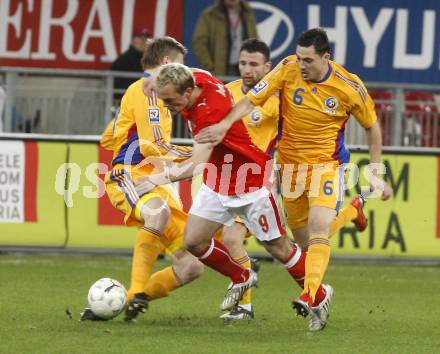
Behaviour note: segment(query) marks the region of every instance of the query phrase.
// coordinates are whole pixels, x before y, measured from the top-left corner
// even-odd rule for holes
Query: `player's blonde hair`
[[[174,63],[163,65],[158,76],[156,84],[158,89],[170,84],[174,86],[175,90],[180,94],[183,94],[187,88],[194,88],[195,86],[193,74],[189,68],[182,64]]]

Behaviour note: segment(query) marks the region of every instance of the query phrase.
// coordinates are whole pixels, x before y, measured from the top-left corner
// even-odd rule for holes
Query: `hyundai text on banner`
[[[334,60],[359,76],[365,81],[423,83],[440,83],[440,1],[436,0],[413,1],[393,0],[384,1],[374,0],[318,0],[313,2],[304,0],[288,1],[284,0],[270,0],[266,1],[248,1],[256,13],[259,36],[271,47],[273,60],[276,65],[283,57],[294,53],[295,43],[301,32],[313,27],[321,27],[326,30],[332,45],[331,53]],[[202,11],[214,2],[210,0],[185,1],[184,44],[190,45],[196,22]],[[187,62],[191,65],[198,65],[190,50]]]

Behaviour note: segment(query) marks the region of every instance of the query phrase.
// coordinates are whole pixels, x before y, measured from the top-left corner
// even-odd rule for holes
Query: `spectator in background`
[[[142,73],[143,69],[141,63],[142,56],[147,46],[147,39],[152,38],[151,34],[147,28],[143,28],[141,29],[135,29],[133,32],[132,40],[129,48],[124,52],[112,63],[111,68],[112,71],[121,71]],[[139,78],[131,78],[115,77],[114,84],[114,90],[123,90],[123,91],[114,95],[115,99],[120,100],[128,86]]]
[[[240,49],[243,41],[249,38],[257,38],[256,19],[253,11],[246,1],[240,0],[219,0],[217,3],[207,8],[199,17],[193,36],[193,50],[201,66],[217,76],[226,75],[230,75],[239,76],[238,63]]]

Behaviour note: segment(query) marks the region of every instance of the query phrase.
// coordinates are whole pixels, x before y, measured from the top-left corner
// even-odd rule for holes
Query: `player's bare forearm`
[[[382,136],[380,127],[377,121],[370,129],[366,129],[367,135],[367,140],[369,148],[370,158],[370,163],[375,164],[380,163],[382,150]],[[382,199],[385,200],[389,199],[393,194],[391,189],[388,184],[380,180],[381,184],[382,194]],[[378,182],[379,181],[378,176],[378,170],[373,168],[372,173]],[[373,187],[376,188],[377,186]]]
[[[220,143],[223,139],[229,129],[232,125],[243,117],[250,113],[254,107],[254,105],[246,96],[239,101],[222,121],[216,124],[203,129],[194,137],[197,143],[202,144],[208,144],[210,143],[216,145]]]
[[[213,149],[213,145],[209,144],[199,144],[195,143],[193,149],[192,157],[180,163],[176,164],[170,173],[170,179],[172,182],[181,180],[191,178],[195,175],[199,174],[203,169],[204,164],[208,161]]]
[[[367,129],[366,128],[367,136],[367,141],[369,148],[370,158],[370,162],[373,163],[379,163],[381,158],[382,146],[382,137],[380,128],[378,123],[376,122],[371,128]]]

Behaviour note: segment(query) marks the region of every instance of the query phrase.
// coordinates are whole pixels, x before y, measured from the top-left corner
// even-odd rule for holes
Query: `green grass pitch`
[[[0,255],[0,353],[186,353],[440,353],[440,268],[430,267],[331,263],[325,280],[336,288],[329,323],[324,331],[317,333],[307,333],[307,321],[294,315],[289,302],[300,291],[279,263],[263,262],[260,274],[260,287],[254,291],[253,301],[257,318],[252,321],[225,323],[219,319],[219,306],[227,283],[226,279],[207,268],[203,277],[175,292],[170,297],[152,302],[148,311],[136,324],[123,323],[122,316],[108,322],[78,322],[79,313],[85,305],[88,287],[100,277],[109,276],[129,285],[130,258],[104,256],[50,255],[10,255]],[[72,312],[72,320],[66,313],[66,308]],[[167,263],[162,260],[157,266],[162,267]]]

